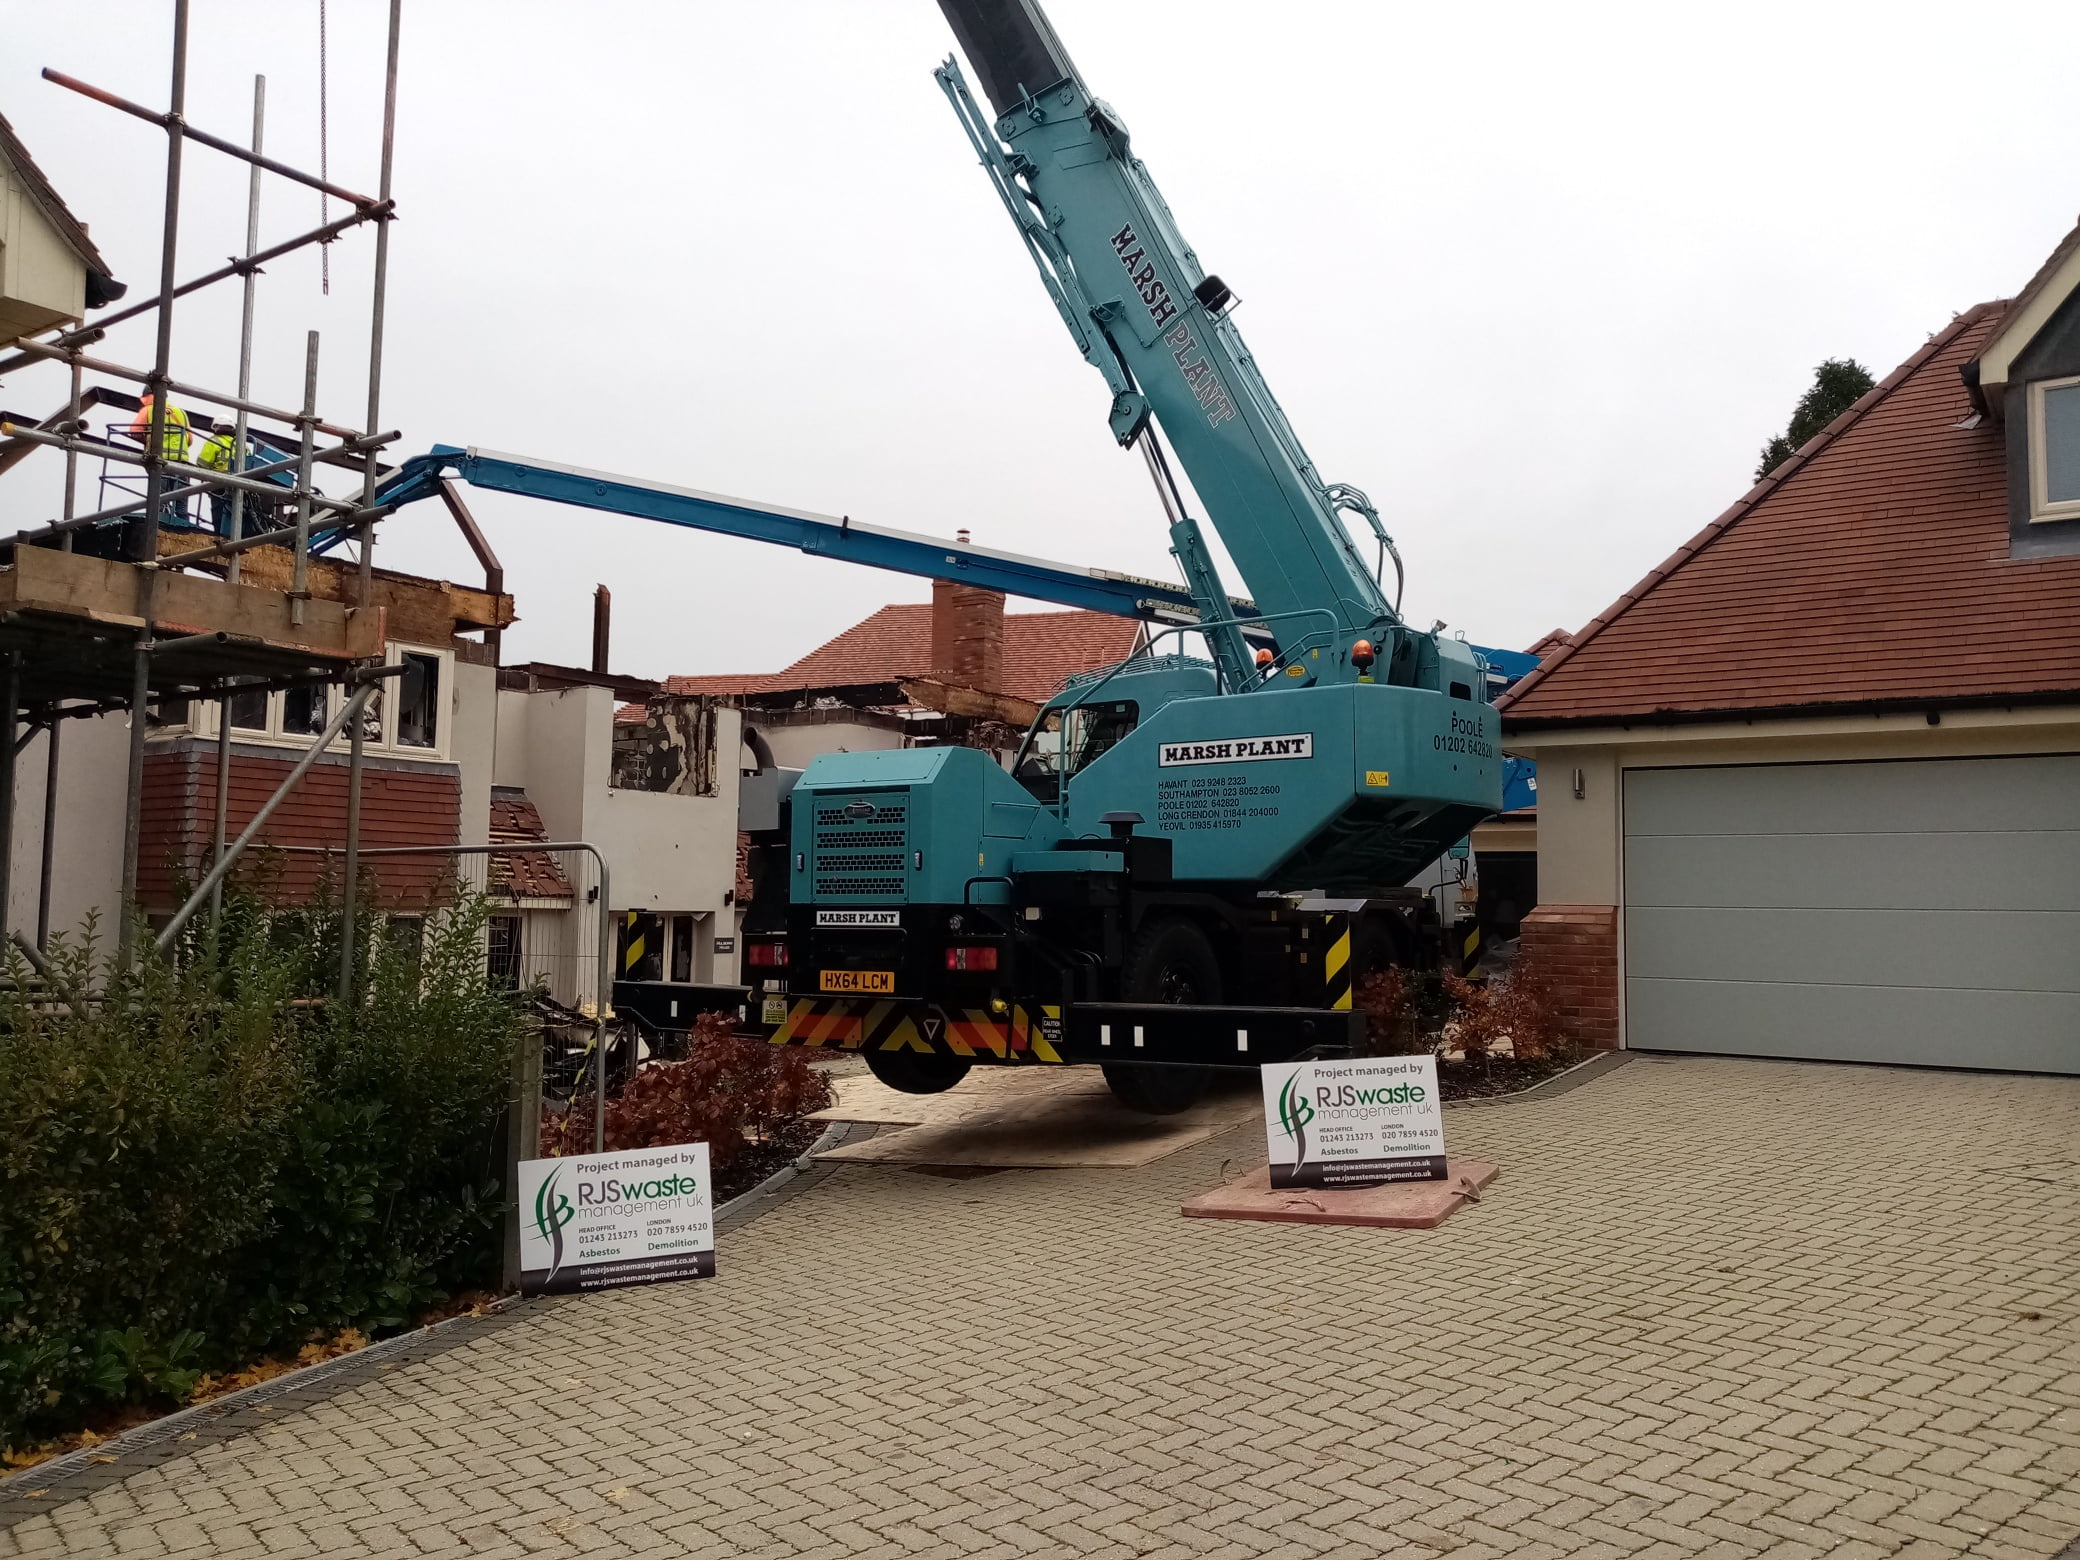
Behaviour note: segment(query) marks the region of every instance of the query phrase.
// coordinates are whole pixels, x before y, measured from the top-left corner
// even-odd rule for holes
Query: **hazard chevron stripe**
[[[1351,931],[1348,915],[1334,914],[1325,917],[1330,938],[1329,947],[1323,962],[1325,1005],[1334,1010],[1348,1010],[1352,1007],[1355,970],[1351,966]]]
[[[949,1055],[968,1060],[1063,1062],[1058,1050],[1024,1007],[1014,1007],[1007,1018],[998,1018],[985,1009],[942,1009],[919,1003],[842,998],[798,998],[770,1038],[771,1044],[851,1050],[872,1049]],[[1060,1020],[1060,1006],[1048,1005],[1039,1010],[1047,1019]]]

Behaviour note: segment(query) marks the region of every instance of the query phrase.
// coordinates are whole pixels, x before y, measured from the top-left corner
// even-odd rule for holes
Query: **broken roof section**
[[[5,160],[27,198],[87,269],[87,308],[98,308],[124,295],[128,287],[116,280],[85,227],[71,212],[4,116],[0,116],[0,157]]]
[[[486,892],[495,900],[568,902],[574,895],[574,887],[554,855],[546,852],[509,852],[488,857]],[[534,803],[519,788],[494,787],[490,797],[489,842],[493,844],[522,844],[548,841],[548,832]]]
[[[2012,309],[1992,302],[1959,316],[1869,393],[1606,610],[1500,701],[1507,730],[1640,721],[2046,699],[2080,693],[2080,557],[2011,559],[2004,441],[1998,424],[1976,417],[1960,370],[1975,358]]]

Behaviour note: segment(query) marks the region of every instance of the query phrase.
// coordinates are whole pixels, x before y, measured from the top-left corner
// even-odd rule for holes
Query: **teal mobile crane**
[[[1362,1033],[1352,990],[1369,970],[1438,957],[1441,929],[1422,894],[1403,886],[1503,804],[1503,764],[1487,666],[1467,644],[1409,626],[1397,612],[1400,562],[1374,508],[1357,488],[1323,482],[1261,375],[1232,317],[1234,296],[1185,243],[1116,110],[1089,92],[1035,0],[939,0],[995,114],[985,116],[952,57],[935,74],[1078,349],[1107,382],[1111,432],[1149,466],[1187,591],[1056,568],[1043,587],[1021,590],[1020,559],[971,557],[974,583],[1102,607],[1101,595],[1188,596],[1188,608],[1127,663],[1073,680],[1045,706],[1008,770],[981,751],[949,747],[822,755],[799,775],[754,852],[755,898],[743,958],[778,1043],[853,1048],[885,1083],[913,1093],[951,1088],[974,1064],[1097,1063],[1122,1102],[1157,1113],[1186,1107],[1217,1067],[1245,1067],[1351,1047]],[[431,490],[445,465],[494,486],[774,540],[917,573],[939,572],[930,542],[691,494],[444,447],[406,466],[385,496],[397,503]],[[1249,591],[1247,604],[1230,598],[1172,468],[1174,454]],[[1342,515],[1362,517],[1378,550],[1369,569]],[[1185,654],[1184,634],[1200,635],[1211,659]],[[1388,559],[1397,573],[1397,602],[1382,587]]]
[[[1157,1111],[1190,1104],[1213,1066],[1248,1066],[1351,1043],[1350,984],[1366,967],[1410,954],[1421,932],[1403,884],[1502,804],[1502,765],[1484,668],[1466,645],[1405,624],[1382,588],[1389,537],[1361,491],[1322,480],[1258,370],[1232,317],[1233,293],[1187,245],[1117,111],[1089,90],[1035,0],[939,0],[992,111],[985,115],[951,56],[936,75],[1073,341],[1109,387],[1111,431],[1148,462],[1211,660],[1155,652],[1074,681],[1047,705],[1008,773],[982,753],[957,747],[843,754],[814,759],[792,791],[789,848],[767,873],[786,882],[786,932],[764,942],[768,970],[785,972],[790,1008],[777,1040],[859,1047],[883,1082],[924,1091],[950,1087],[977,1061],[1097,1062],[1124,1103]],[[1254,600],[1254,615],[1238,618],[1172,471],[1166,439]],[[1369,569],[1340,515],[1362,516],[1378,546],[1379,566]]]

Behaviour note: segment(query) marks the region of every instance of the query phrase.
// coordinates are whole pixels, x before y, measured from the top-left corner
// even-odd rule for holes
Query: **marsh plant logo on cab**
[[[1313,757],[1313,733],[1274,735],[1163,743],[1159,746],[1159,767],[1286,759],[1308,759]]]

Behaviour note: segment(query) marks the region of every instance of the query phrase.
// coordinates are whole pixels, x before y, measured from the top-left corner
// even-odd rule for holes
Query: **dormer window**
[[[2080,520],[2080,377],[2038,381],[2028,386],[2030,466],[2030,517],[2031,522]]]

